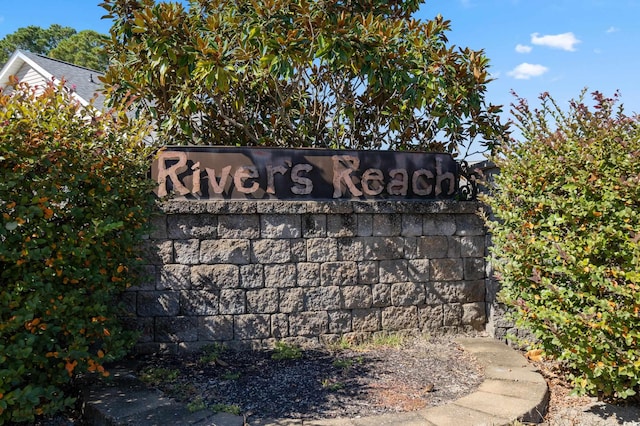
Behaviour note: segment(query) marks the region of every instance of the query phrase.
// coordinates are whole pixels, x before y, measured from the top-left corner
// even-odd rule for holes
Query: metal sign
[[[159,150],[152,164],[151,177],[158,184],[154,192],[160,197],[170,196],[185,199],[234,199],[255,200],[270,199],[293,200],[384,199],[433,199],[454,198],[458,190],[459,180],[458,165],[451,155],[439,153],[276,148],[194,146],[174,146]]]

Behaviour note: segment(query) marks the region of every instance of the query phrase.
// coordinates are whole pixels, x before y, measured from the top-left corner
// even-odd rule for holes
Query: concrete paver
[[[141,389],[131,388],[127,386],[122,387],[118,386],[113,387],[95,388],[90,390],[87,400],[85,412],[86,415],[92,417],[92,424],[99,425],[106,424],[126,424],[126,419],[131,416],[140,414],[149,410],[156,410],[164,406],[173,405],[173,409],[178,407],[173,400],[164,396],[162,392],[155,390]]]
[[[302,426],[302,420],[298,419],[250,419],[248,421],[248,425],[253,426]]]
[[[432,424],[425,419],[421,414],[421,411],[415,411],[413,412],[399,413],[387,414],[373,417],[369,417],[355,420],[354,423],[358,426],[370,426],[374,425],[387,426],[394,426],[398,425],[407,426],[431,426]]]
[[[485,368],[485,379],[503,380],[509,382],[517,382],[547,384],[541,374],[531,369],[523,368],[504,367],[497,365],[490,365]]]
[[[540,395],[544,395],[546,391],[547,387],[546,383],[543,384],[527,382],[508,381],[491,379],[485,379],[483,383],[479,386],[478,391],[483,392],[514,397],[522,399],[537,401]]]
[[[512,423],[513,419],[505,418],[480,411],[457,405],[453,403],[427,409],[423,414],[426,421],[435,426],[455,426],[506,425]]]
[[[503,395],[499,395],[478,391],[453,402],[456,405],[483,412],[493,416],[509,419],[521,419],[531,411],[532,407],[532,400],[524,399]]]

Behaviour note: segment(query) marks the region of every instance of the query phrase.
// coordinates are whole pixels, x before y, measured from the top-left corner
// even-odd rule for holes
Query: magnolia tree
[[[494,148],[508,131],[498,118],[502,107],[486,103],[485,94],[489,81],[488,60],[483,52],[449,45],[446,35],[451,23],[440,16],[426,22],[412,19],[421,2],[417,0],[399,1],[365,0],[361,1],[255,0],[247,1],[189,0],[187,5],[146,0],[107,0],[101,4],[113,21],[108,49],[112,62],[103,82],[114,100],[131,97],[139,112],[147,111],[157,124],[159,135],[173,143],[231,145],[250,145],[447,151],[454,154],[467,153],[472,141],[483,150]]]

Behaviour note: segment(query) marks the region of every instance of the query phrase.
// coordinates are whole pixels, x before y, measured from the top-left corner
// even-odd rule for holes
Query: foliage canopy
[[[64,90],[64,85],[47,87],[42,95],[36,96],[37,90],[15,81],[10,95],[0,91],[0,306],[0,424],[34,420],[34,416],[52,414],[73,403],[73,397],[66,393],[69,384],[81,373],[107,374],[102,364],[124,355],[132,341],[131,333],[124,333],[117,316],[121,314],[116,297],[128,286],[136,283],[137,248],[152,210],[153,200],[146,177],[149,149],[142,140],[147,128],[129,121],[123,108],[99,114],[92,109],[84,109]]]
[[[583,101],[584,93],[563,112],[548,94],[542,94],[542,107],[532,111],[524,100],[519,100],[514,112],[525,142],[505,144],[494,161],[500,168],[495,190],[486,200],[496,217],[489,224],[493,240],[492,257],[502,288],[500,295],[505,303],[511,306],[518,326],[532,331],[545,352],[563,362],[569,370],[577,392],[610,397],[627,398],[639,391],[640,369],[640,134],[640,117],[625,116],[622,106],[616,108],[617,96],[609,99],[596,91],[591,108]]]
[[[87,68],[100,71],[105,71],[108,66],[108,56],[105,49],[106,36],[91,30],[85,30],[74,34],[67,38],[61,40],[55,48],[48,52],[47,56]]]
[[[499,121],[500,106],[487,105],[484,96],[489,81],[488,61],[483,52],[449,46],[446,35],[451,23],[439,16],[424,23],[410,18],[422,1],[342,0],[309,1],[305,0],[189,0],[187,9],[178,3],[156,2],[152,0],[107,0],[102,3],[113,23],[108,48],[111,64],[104,81],[115,100],[131,95],[139,110],[149,112],[158,125],[160,136],[174,143],[191,144],[295,146],[408,150],[445,150],[458,154],[474,140],[492,149],[508,131]]]
[[[108,57],[104,49],[106,37],[94,31],[86,30],[78,32],[70,27],[64,27],[54,24],[45,29],[37,26],[31,26],[20,28],[13,33],[6,36],[0,40],[0,66],[4,64],[16,49],[22,49],[34,53],[41,54],[70,63],[99,71],[105,70],[108,65]]]
[[[12,53],[17,49],[27,50],[33,53],[46,54],[57,46],[60,41],[66,39],[77,32],[71,27],[63,27],[57,24],[53,24],[49,28],[45,29],[37,26],[29,26],[20,28],[13,33],[6,35],[0,42],[0,64],[4,64],[9,58]]]

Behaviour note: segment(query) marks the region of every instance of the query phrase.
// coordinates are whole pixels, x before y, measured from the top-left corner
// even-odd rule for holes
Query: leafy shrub
[[[564,112],[548,94],[543,94],[541,107],[532,111],[524,100],[519,100],[514,112],[524,139],[523,143],[509,142],[495,160],[500,169],[494,193],[485,198],[496,218],[489,223],[493,238],[492,256],[502,287],[500,296],[513,310],[517,325],[532,332],[545,352],[564,363],[577,393],[626,398],[637,393],[640,374],[640,290],[640,134],[639,117],[626,116],[616,97],[608,98],[597,92],[593,93],[594,106],[584,104],[584,91],[577,101],[571,101],[569,110]]]
[[[152,201],[146,177],[148,149],[142,141],[145,130],[140,124],[130,123],[122,110],[100,114],[82,107],[60,86],[50,85],[37,97],[35,88],[17,84],[9,93],[0,93],[0,421],[30,421],[37,415],[55,413],[74,402],[65,390],[80,373],[108,374],[103,364],[124,355],[133,337],[118,324],[116,296],[135,281],[136,249],[146,224]]]

